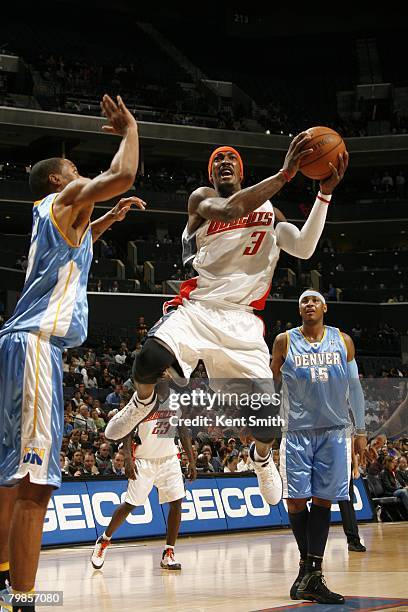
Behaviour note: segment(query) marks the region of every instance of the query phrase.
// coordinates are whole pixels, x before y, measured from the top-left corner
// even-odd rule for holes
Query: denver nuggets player
[[[272,368],[275,382],[282,385],[282,416],[286,424],[280,447],[280,468],[284,490],[283,495],[287,500],[289,520],[300,551],[299,574],[291,588],[290,595],[292,599],[303,599],[330,604],[344,604],[344,598],[328,589],[322,577],[322,562],[330,524],[330,509],[332,500],[348,500],[352,450],[352,433],[349,412],[350,407],[354,418],[357,451],[362,458],[367,441],[365,436],[364,399],[355,359],[355,348],[351,338],[334,327],[325,326],[323,321],[327,308],[324,297],[316,291],[307,290],[300,296],[299,303],[302,326],[277,336],[273,347]],[[309,513],[307,502],[311,497],[312,503]]]
[[[95,202],[107,200],[128,190],[133,184],[138,165],[138,134],[137,123],[120,98],[115,102],[105,94],[100,105],[108,121],[103,131],[121,136],[122,141],[109,169],[92,180],[80,176],[74,164],[66,159],[54,158],[35,163],[30,175],[30,188],[37,199],[33,209],[33,228],[25,284],[14,313],[0,331],[0,486],[13,488],[0,488],[0,521],[1,525],[0,558],[3,582],[10,562],[11,588],[24,592],[33,589],[38,563],[44,517],[53,488],[60,486],[61,476],[59,458],[64,422],[62,388],[62,349],[79,345],[86,339],[88,310],[86,291],[89,270],[92,258],[92,243],[115,221],[122,220],[132,204],[144,209],[144,203],[136,198],[124,199],[110,212],[90,225],[90,218]]]
[[[269,292],[274,271],[281,249],[296,257],[307,258],[311,256],[322,233],[332,192],[343,177],[348,163],[347,153],[339,157],[338,171],[332,164],[332,175],[322,183],[311,213],[301,230],[291,223],[281,222],[274,230],[274,210],[270,200],[298,171],[300,160],[312,151],[306,147],[310,136],[305,131],[292,140],[283,167],[277,174],[253,186],[242,190],[243,170],[242,159],[236,150],[228,146],[218,148],[211,155],[208,166],[209,179],[215,188],[201,187],[191,194],[188,205],[188,222],[183,235],[184,262],[192,261],[198,276],[182,284],[179,296],[165,305],[163,318],[149,331],[148,338],[135,361],[134,374],[137,390],[129,404],[108,423],[105,436],[115,439],[124,438],[153,408],[156,401],[154,386],[163,371],[167,369],[188,379],[199,360],[203,360],[211,381],[238,379],[245,384],[257,384],[261,380],[273,391],[268,349],[263,337],[263,323],[252,311],[263,309]],[[275,432],[267,428],[260,428],[252,433],[256,441],[251,448],[251,457],[254,462],[261,493],[269,504],[277,504],[281,497],[281,479],[269,455]],[[270,413],[271,405],[265,408]]]

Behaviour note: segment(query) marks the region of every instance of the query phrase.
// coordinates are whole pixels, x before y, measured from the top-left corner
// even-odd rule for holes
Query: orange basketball
[[[345,144],[341,136],[335,131],[327,127],[318,126],[307,129],[307,131],[312,136],[312,140],[305,145],[305,149],[313,148],[313,152],[303,158],[300,164],[300,170],[306,177],[317,180],[321,180],[327,178],[331,173],[329,162],[331,162],[337,169],[338,165],[338,157],[339,153],[344,153],[346,150]]]

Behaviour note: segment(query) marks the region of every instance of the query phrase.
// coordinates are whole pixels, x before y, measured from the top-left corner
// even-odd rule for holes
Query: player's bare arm
[[[101,103],[102,112],[109,122],[101,128],[107,133],[122,136],[122,141],[109,169],[91,180],[80,176],[75,169],[78,178],[70,182],[58,195],[53,205],[53,213],[60,228],[68,237],[73,229],[75,234],[79,233],[87,227],[94,203],[111,199],[123,193],[132,187],[137,171],[139,155],[139,141],[137,124],[135,119],[118,95],[116,103],[106,94]]]
[[[281,333],[276,336],[273,346],[272,353],[271,368],[275,385],[281,385],[281,368],[285,360],[287,349],[287,333]]]
[[[91,223],[92,238],[93,242],[96,242],[108,228],[116,222],[123,221],[129,211],[134,206],[138,209],[143,211],[146,207],[146,203],[139,198],[132,196],[134,197],[124,198],[120,199],[118,203],[109,211],[104,215]]]
[[[294,224],[284,222],[279,223],[276,229],[277,245],[290,255],[303,259],[307,259],[311,257],[314,252],[323,231],[331,196],[334,190],[343,178],[347,169],[349,157],[347,151],[343,154],[339,154],[338,169],[332,164],[330,164],[332,173],[328,178],[320,183],[320,193],[317,197],[310,214],[300,231]]]
[[[187,478],[191,481],[195,480],[197,476],[197,472],[195,460],[192,447],[192,438],[190,430],[184,425],[178,425],[178,431],[181,444],[188,458]]]
[[[203,219],[214,219],[222,221],[231,221],[246,215],[255,210],[266,201],[275,195],[284,185],[287,181],[287,176],[293,177],[297,173],[301,159],[312,152],[312,149],[304,149],[311,136],[306,132],[302,132],[294,138],[290,145],[281,171],[253,186],[241,189],[239,184],[236,191],[229,197],[219,197],[217,190],[204,187],[195,190],[190,196],[188,205],[189,221],[189,232],[194,231],[201,223]],[[226,162],[224,158],[214,159],[213,176],[221,177],[227,162],[232,172],[237,173],[239,164],[238,159],[231,155]]]

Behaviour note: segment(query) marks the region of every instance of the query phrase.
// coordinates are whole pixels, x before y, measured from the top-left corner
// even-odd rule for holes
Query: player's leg
[[[27,475],[18,485],[16,499],[11,519],[9,539],[10,571],[11,586],[14,590],[26,592],[31,591],[34,587],[40,552],[44,520],[48,505],[53,489],[51,485],[40,485],[30,482]]]
[[[181,564],[176,561],[174,551],[181,521],[181,513],[182,499],[180,499],[169,502],[169,512],[167,522],[167,532],[165,548],[162,555],[161,566],[163,569],[174,570],[181,570]]]
[[[174,570],[180,570],[182,565],[175,560],[175,546],[179,531],[181,520],[181,513],[182,501],[185,496],[185,492],[184,481],[179,460],[177,456],[173,456],[158,464],[157,470],[154,483],[158,490],[160,504],[169,503],[169,512],[167,520],[167,526],[166,543],[160,564],[163,569]]]
[[[299,549],[299,567],[298,574],[290,590],[290,599],[298,600],[297,591],[305,572],[308,550],[308,533],[309,511],[306,502],[311,498],[312,492],[311,482],[312,478],[313,456],[309,432],[291,431],[283,434],[280,447],[280,469],[283,485],[283,496],[287,501],[289,523],[291,527]]]
[[[105,559],[107,548],[111,542],[112,535],[124,522],[129,514],[134,510],[135,506],[124,502],[118,506],[113,515],[109,524],[103,534],[96,541],[91,558],[91,563],[95,569],[99,569],[103,566]]]
[[[343,529],[347,539],[349,551],[358,552],[366,552],[366,547],[361,543],[356,516],[353,503],[354,492],[353,477],[351,477],[350,482],[349,494],[350,500],[345,500],[339,501],[339,506],[341,514]]]
[[[12,487],[1,487],[0,490],[0,591],[6,588],[7,584],[10,584],[9,563],[9,547],[8,543],[9,539],[9,533],[12,513],[17,495],[17,486]]]
[[[96,540],[91,559],[91,563],[95,569],[101,569],[105,561],[108,546],[111,544],[111,539],[115,530],[116,532],[136,506],[144,505],[153,486],[155,472],[148,461],[137,459],[136,464],[137,477],[136,480],[129,480],[126,495],[123,503],[116,509],[108,526],[103,534]]]
[[[330,604],[341,604],[345,601],[343,596],[331,591],[323,581],[322,566],[324,554],[329,532],[331,513],[331,500],[348,500],[349,494],[349,484],[351,473],[351,437],[344,429],[326,431],[314,434],[312,441],[313,450],[312,491],[312,501],[308,521],[308,556],[306,564],[306,572],[297,592],[298,598]]]
[[[165,315],[149,330],[148,337],[136,358],[133,367],[133,378],[135,382],[136,391],[128,404],[116,415],[109,422],[105,431],[107,439],[117,440],[122,439],[140,423],[154,408],[157,400],[155,392],[155,384],[166,370],[182,379],[188,379],[199,359],[194,346],[200,339],[194,327],[194,316],[181,305],[177,310]]]

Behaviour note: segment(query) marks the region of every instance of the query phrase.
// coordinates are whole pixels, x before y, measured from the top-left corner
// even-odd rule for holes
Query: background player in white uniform
[[[121,439],[152,410],[156,401],[154,386],[161,373],[167,369],[188,379],[198,361],[202,358],[215,390],[218,384],[214,379],[234,379],[256,387],[263,381],[262,391],[273,394],[272,378],[269,366],[269,352],[263,337],[263,323],[252,311],[264,307],[281,248],[294,256],[307,258],[311,256],[322,233],[332,192],[344,175],[348,161],[347,153],[339,157],[339,169],[331,167],[332,175],[323,182],[309,217],[300,231],[294,224],[282,222],[274,230],[274,209],[269,199],[283,187],[298,171],[300,160],[312,151],[306,148],[310,137],[305,131],[292,140],[281,172],[255,185],[242,190],[243,166],[240,154],[231,147],[221,147],[215,150],[208,161],[209,178],[215,188],[201,187],[191,194],[188,205],[188,224],[183,234],[184,260],[192,259],[198,276],[182,284],[179,296],[165,305],[165,315],[149,332],[148,338],[135,361],[134,370],[137,391],[127,406],[111,420],[105,434],[112,439]],[[251,458],[254,462],[261,492],[268,503],[277,504],[281,497],[281,479],[269,455],[275,432],[267,428],[259,428],[252,432],[256,441],[251,448]],[[272,405],[264,409],[270,415]]]
[[[104,96],[101,107],[109,122],[104,131],[122,136],[122,141],[109,170],[92,180],[80,176],[74,164],[66,159],[54,158],[35,163],[30,175],[30,188],[38,201],[34,204],[32,237],[24,288],[14,313],[0,331],[0,564],[10,561],[11,586],[20,592],[33,589],[38,563],[44,517],[53,488],[59,487],[61,480],[59,458],[64,422],[62,388],[62,349],[79,345],[86,339],[88,311],[86,293],[88,274],[92,259],[92,244],[114,221],[122,219],[133,202],[143,209],[144,204],[136,198],[124,199],[111,211],[90,225],[90,218],[95,202],[108,200],[132,187],[138,165],[138,134],[136,121],[119,97],[117,104],[108,96]]]
[[[176,422],[180,414],[180,410],[176,411],[169,408],[168,396],[170,392],[168,382],[164,381],[157,385],[158,402],[153,412],[138,426],[137,434],[142,444],[136,446],[134,453],[134,461],[128,452],[126,456],[126,474],[129,478],[128,488],[125,500],[116,510],[104,533],[96,542],[91,560],[94,569],[100,569],[104,562],[107,547],[110,543],[113,534],[137,506],[144,505],[154,485],[158,491],[160,504],[169,503],[166,544],[162,555],[161,564],[162,569],[177,570],[181,569],[181,564],[175,561],[174,550],[181,520],[181,506],[185,493],[184,482],[179,457],[179,449],[174,439],[178,432],[181,444],[188,457],[188,478],[193,481],[197,476],[190,434],[187,428],[181,425],[177,427]],[[130,436],[124,444],[124,449],[129,445]]]
[[[292,599],[304,599],[330,604],[344,604],[344,598],[328,589],[323,579],[321,568],[330,525],[330,509],[332,500],[348,500],[351,465],[351,452],[352,434],[350,416],[352,410],[356,427],[356,451],[363,458],[366,444],[364,410],[364,400],[355,359],[355,351],[352,339],[334,327],[325,326],[323,320],[327,308],[324,297],[316,291],[307,290],[300,296],[299,303],[302,326],[277,336],[273,347],[272,366],[275,382],[279,385],[282,379],[282,416],[285,421],[285,429],[280,448],[280,468],[284,486],[284,496],[287,500],[289,520],[300,550],[300,563],[299,574],[291,588],[290,595]],[[311,497],[312,503],[309,513],[307,502]]]

